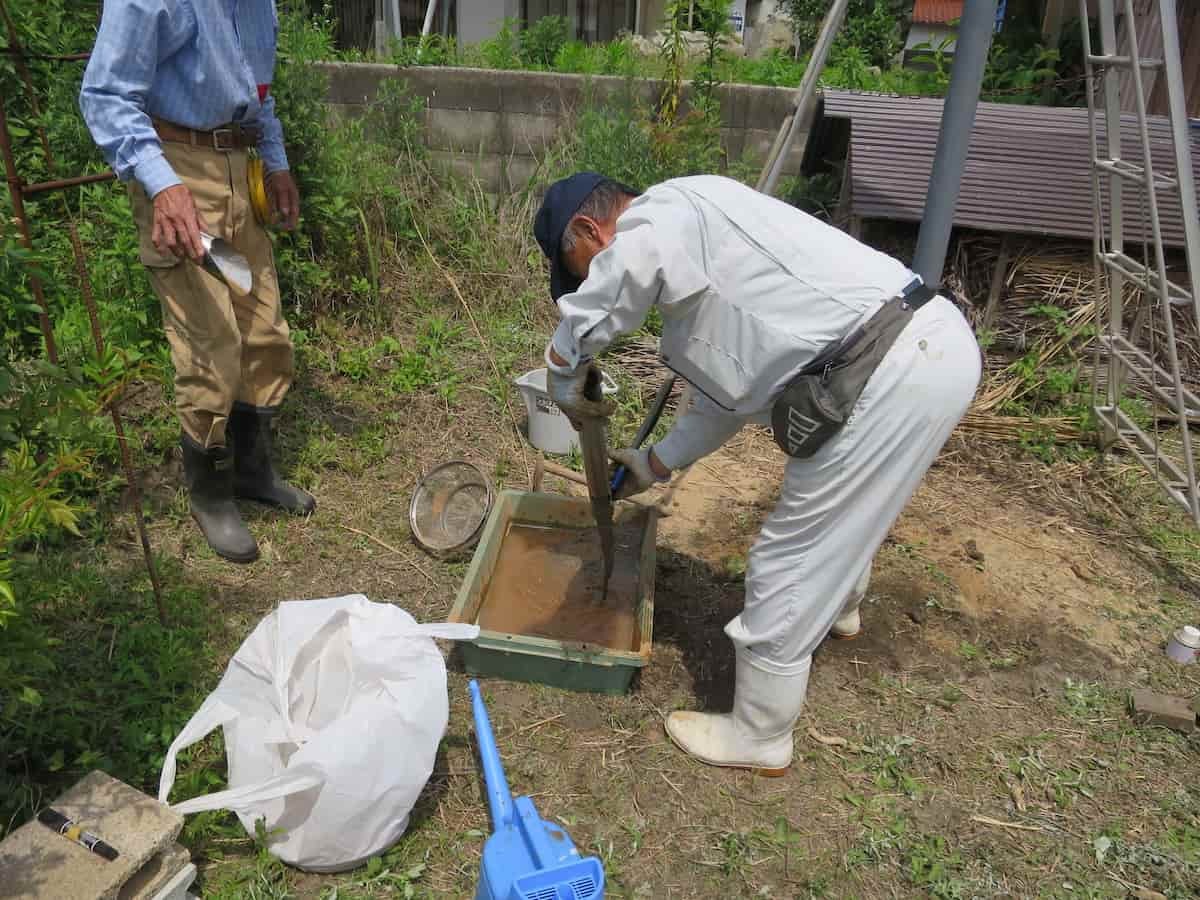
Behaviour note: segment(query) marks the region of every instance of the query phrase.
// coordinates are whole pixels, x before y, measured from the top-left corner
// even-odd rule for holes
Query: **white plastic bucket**
[[[539,368],[529,372],[514,380],[520,390],[528,415],[528,437],[531,444],[543,452],[555,454],[568,454],[579,449],[578,435],[567,418],[550,398],[547,389],[547,368]],[[603,373],[602,392],[606,397],[617,393],[618,387],[608,373]]]

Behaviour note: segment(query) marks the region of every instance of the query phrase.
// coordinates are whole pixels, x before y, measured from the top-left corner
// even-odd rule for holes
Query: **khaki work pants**
[[[164,326],[174,366],[177,410],[183,432],[204,448],[225,446],[226,422],[235,401],[258,407],[279,407],[290,386],[293,373],[293,349],[282,313],[272,245],[264,228],[256,221],[249,203],[246,150],[221,151],[174,142],[163,142],[164,154],[194,198],[202,225],[208,234],[224,239],[248,259],[253,277],[253,290],[247,297],[235,297],[224,283],[194,263],[159,253],[152,243],[153,203],[136,181],[129,184],[133,213],[140,237],[140,259],[149,269],[152,285],[161,302]]]

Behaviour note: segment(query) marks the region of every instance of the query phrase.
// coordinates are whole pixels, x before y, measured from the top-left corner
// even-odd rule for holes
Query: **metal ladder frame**
[[[1200,525],[1200,495],[1188,419],[1200,417],[1200,399],[1183,384],[1171,306],[1189,305],[1200,329],[1200,233],[1179,42],[1176,0],[1158,0],[1163,40],[1162,60],[1141,59],[1132,0],[1099,0],[1101,54],[1093,54],[1086,0],[1079,0],[1084,47],[1093,187],[1094,250],[1098,276],[1107,275],[1107,320],[1098,341],[1107,351],[1107,381],[1105,402],[1094,407],[1105,448],[1119,441],[1155,476],[1170,497],[1190,514],[1195,524]],[[1142,69],[1164,67],[1176,168],[1174,179],[1154,173]],[[1157,434],[1149,435],[1119,406],[1127,378],[1140,380],[1177,420],[1182,448],[1182,460],[1164,454]],[[1169,372],[1124,333],[1124,291],[1127,281],[1139,286],[1152,312],[1160,311],[1166,340]],[[1168,279],[1161,227],[1158,190],[1180,192],[1190,287],[1174,284]],[[1145,194],[1144,229],[1148,220],[1154,250],[1152,267],[1125,254],[1124,182],[1140,186]],[[1143,166],[1122,159],[1119,67],[1131,70]],[[1103,69],[1104,121],[1108,157],[1099,157],[1096,97],[1096,68]],[[1116,3],[1121,5],[1130,48],[1127,56],[1117,55]],[[1106,235],[1102,208],[1107,194],[1110,221]],[[1104,364],[1098,361],[1096,376]]]

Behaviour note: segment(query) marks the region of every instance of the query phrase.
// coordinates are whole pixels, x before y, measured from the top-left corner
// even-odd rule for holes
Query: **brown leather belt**
[[[200,131],[187,128],[156,118],[153,122],[155,129],[161,140],[221,151],[228,151],[256,147],[261,136],[261,130],[256,126],[242,125],[235,123],[208,131]]]

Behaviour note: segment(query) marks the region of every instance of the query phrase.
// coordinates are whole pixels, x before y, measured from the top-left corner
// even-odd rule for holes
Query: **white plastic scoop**
[[[201,239],[205,252],[202,264],[204,269],[225,283],[236,295],[245,296],[251,292],[253,285],[252,275],[249,263],[245,256],[237,252],[224,240],[201,232]]]

